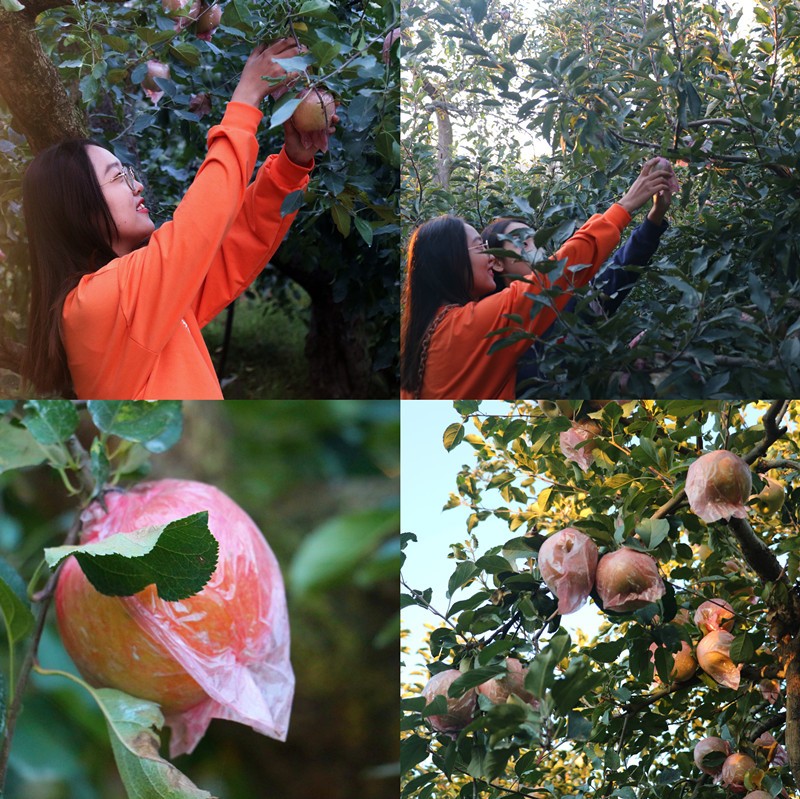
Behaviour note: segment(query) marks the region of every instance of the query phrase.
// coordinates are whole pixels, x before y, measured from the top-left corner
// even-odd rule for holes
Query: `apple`
[[[147,71],[145,76],[141,83],[144,88],[152,92],[162,92],[162,90],[155,81],[155,78],[169,79],[170,75],[170,71],[169,66],[156,60],[147,60]]]
[[[735,636],[723,629],[717,629],[704,636],[697,646],[696,654],[700,668],[719,684],[736,690],[739,686],[742,664],[735,664],[730,657],[730,648]]]
[[[541,545],[538,556],[538,566],[543,579],[549,588],[558,599],[558,613],[563,615],[577,611],[584,603],[591,592],[594,583],[598,560],[598,550],[591,538],[574,528],[567,527],[548,537]]]
[[[649,554],[625,547],[602,556],[599,561],[596,574],[596,588],[605,610],[620,612],[632,612],[660,599],[665,593],[665,587],[659,574],[656,561]]]
[[[721,772],[722,768],[722,764],[714,768],[706,766],[703,761],[707,754],[714,752],[721,752],[727,756],[731,754],[731,748],[729,744],[721,738],[713,736],[709,736],[704,738],[695,745],[694,752],[694,762],[704,773],[714,777],[718,776]]]
[[[65,561],[58,581],[55,599],[58,624],[64,646],[85,679],[95,687],[110,687],[160,704],[173,730],[173,752],[191,751],[213,716],[237,720],[274,737],[285,738],[294,683],[289,657],[289,627],[283,583],[278,564],[264,537],[249,516],[220,490],[202,483],[182,480],[163,480],[142,484],[124,492],[108,492],[104,498],[108,512],[97,502],[82,513],[82,543],[98,542],[112,535],[166,523],[207,509],[210,530],[219,543],[218,565],[207,584],[195,595],[177,602],[160,599],[153,585],[130,597],[109,597],[93,589],[74,557]]]
[[[336,109],[334,97],[326,89],[314,88],[305,90],[300,94],[301,102],[292,115],[292,121],[297,130],[304,133],[309,133],[319,131],[326,131],[330,128]]]
[[[210,40],[213,33],[219,26],[221,21],[222,11],[221,7],[217,3],[209,6],[204,6],[202,11],[197,20],[195,27],[195,32],[198,37],[205,40]]]
[[[722,449],[702,455],[690,465],[687,473],[685,489],[691,510],[706,522],[713,522],[719,519],[746,518],[747,510],[745,503],[748,499],[752,486],[752,480],[749,466],[742,458],[732,452]]]
[[[447,696],[451,684],[463,674],[457,669],[448,669],[438,673],[431,678],[423,689],[422,694],[428,705],[438,696],[446,696],[447,713],[428,716],[428,721],[437,732],[457,733],[471,722],[477,710],[477,694],[474,688],[466,691],[462,696],[455,698]]]

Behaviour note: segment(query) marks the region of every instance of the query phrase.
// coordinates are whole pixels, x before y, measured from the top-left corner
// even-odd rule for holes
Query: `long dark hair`
[[[463,305],[470,301],[474,282],[464,223],[461,218],[447,215],[432,219],[418,227],[413,233],[409,243],[406,274],[403,292],[401,327],[401,388],[414,394],[420,390],[424,368],[422,361],[425,335],[440,308],[450,304]]]
[[[27,168],[23,183],[23,206],[29,244],[31,276],[31,295],[28,322],[27,350],[22,365],[23,377],[39,394],[72,396],[73,388],[62,338],[62,307],[67,294],[76,286],[82,276],[95,271],[116,257],[111,244],[118,233],[89,158],[87,147],[96,143],[87,139],[69,139],[51,146],[38,154]]]
[[[529,223],[524,219],[516,217],[501,217],[495,219],[482,231],[481,237],[487,244],[487,249],[502,249],[505,239],[501,240],[500,236],[506,233],[506,231],[511,224],[516,223],[530,227]],[[508,283],[506,280],[503,272],[495,272],[494,275],[495,284],[498,291],[508,287]]]

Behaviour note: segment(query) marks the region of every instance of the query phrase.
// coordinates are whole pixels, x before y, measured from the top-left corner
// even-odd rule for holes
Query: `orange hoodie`
[[[268,158],[249,187],[258,149],[255,133],[262,117],[261,110],[246,104],[230,102],[221,123],[208,132],[208,153],[185,197],[177,207],[172,221],[162,225],[144,246],[83,277],[75,289],[67,295],[62,312],[64,344],[77,398],[101,399],[222,399],[222,392],[200,329],[250,285],[280,244],[295,215],[280,216],[281,203],[289,193],[306,188],[310,168],[295,165],[283,151]]]
[[[537,303],[537,312],[531,317],[530,313],[535,303],[528,295],[536,295],[551,287],[549,276],[537,272],[532,277],[534,283],[519,279],[502,291],[450,310],[435,330],[430,341],[420,399],[514,399],[518,357],[531,347],[531,340],[526,338],[489,354],[490,348],[499,336],[486,337],[492,331],[509,327],[518,327],[536,334],[544,333],[557,316],[554,309]],[[553,283],[565,292],[551,301],[560,311],[570,298],[572,288],[586,285],[598,271],[619,242],[620,234],[632,218],[622,206],[615,204],[603,214],[593,215],[556,253],[555,259],[567,258],[567,265],[590,264],[577,272],[567,272]],[[523,324],[518,326],[507,318],[508,313],[522,316]],[[403,400],[413,398],[410,393],[404,391],[400,393]]]

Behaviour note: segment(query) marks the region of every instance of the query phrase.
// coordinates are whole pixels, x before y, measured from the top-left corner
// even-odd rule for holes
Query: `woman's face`
[[[537,258],[546,258],[544,251],[536,247],[532,235],[524,239],[521,250],[514,241],[506,240],[502,241],[502,247],[517,255],[535,253]],[[517,258],[510,256],[501,260],[503,274],[520,275],[529,275],[532,270],[530,262],[522,258]],[[508,225],[503,235],[510,235],[519,230],[529,229],[528,225],[518,222],[513,222]]]
[[[141,195],[143,185],[135,180],[133,189],[128,185],[119,160],[109,151],[95,145],[88,145],[87,151],[110,212],[117,228],[117,236],[111,243],[112,249],[120,256],[127,254],[135,249],[152,234],[155,228]]]
[[[493,293],[496,289],[494,277],[494,267],[497,262],[495,258],[485,253],[486,245],[474,227],[464,224],[473,277],[472,299],[476,300]]]

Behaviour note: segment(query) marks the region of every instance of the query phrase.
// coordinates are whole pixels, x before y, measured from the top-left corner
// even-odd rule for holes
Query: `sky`
[[[451,544],[467,540],[466,522],[471,511],[463,507],[442,511],[450,494],[456,491],[456,476],[464,464],[475,466],[472,447],[463,442],[450,452],[446,451],[442,442],[443,433],[449,424],[462,420],[449,401],[403,401],[401,405],[401,530],[417,535],[417,542],[410,542],[406,550],[407,559],[401,573],[408,585],[417,590],[433,589],[432,607],[444,612],[448,603],[446,596],[447,582],[455,566],[453,560],[447,558]],[[424,640],[426,624],[438,625],[435,617],[418,607],[410,607],[403,610],[402,627],[412,632],[406,641],[410,654],[405,659],[404,679],[420,671],[421,658],[414,654]],[[483,550],[502,543],[513,537],[505,523],[491,516],[475,529]],[[591,602],[580,611],[563,620],[562,625],[572,633],[578,627],[590,634],[597,629],[602,617]],[[504,401],[483,401],[480,407],[482,412],[505,415],[512,406]]]

